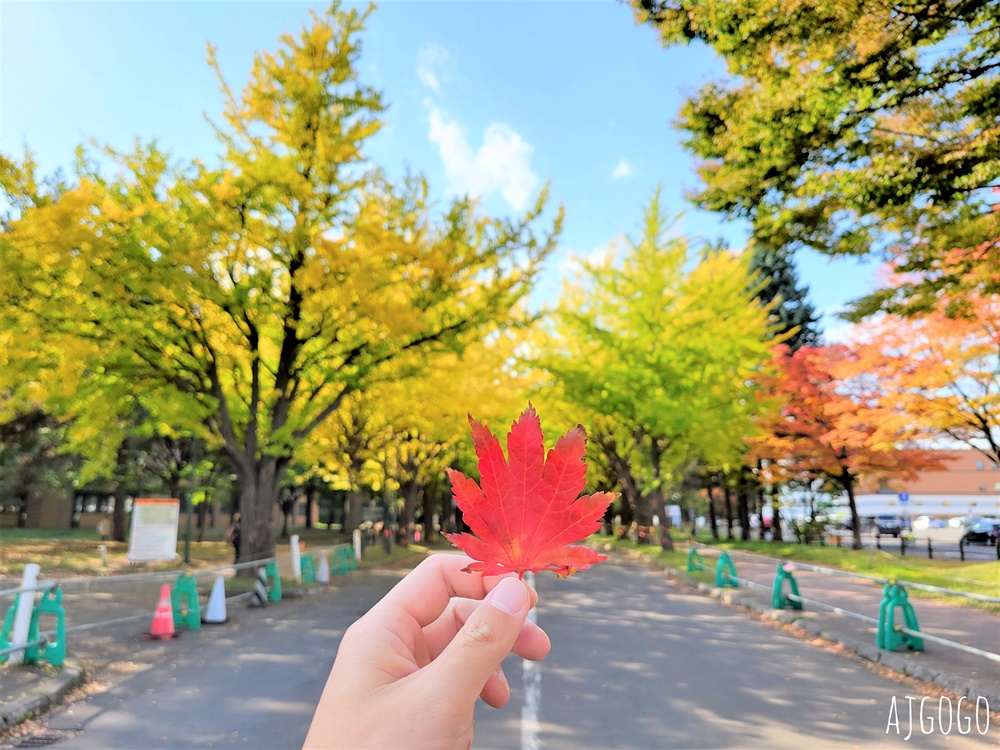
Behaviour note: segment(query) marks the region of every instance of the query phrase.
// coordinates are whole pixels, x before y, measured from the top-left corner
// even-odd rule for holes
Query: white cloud
[[[559,266],[559,272],[564,277],[580,274],[586,264],[599,266],[612,262],[618,254],[621,244],[626,239],[620,235],[614,238],[604,245],[596,247],[588,253],[581,253],[571,247],[567,248]]]
[[[611,174],[611,178],[614,180],[618,180],[623,179],[633,174],[634,170],[631,164],[626,159],[622,159],[615,167]]]
[[[440,94],[442,90],[442,83],[450,78],[450,74],[454,64],[454,60],[448,51],[439,45],[432,43],[428,43],[420,50],[417,57],[417,75],[420,81],[435,94]]]
[[[441,109],[428,102],[430,109],[429,138],[438,148],[449,183],[449,191],[459,194],[467,193],[485,198],[497,191],[514,210],[524,210],[532,199],[539,182],[531,167],[530,161],[534,148],[523,139],[517,131],[503,123],[491,123],[484,132],[482,145],[475,151],[469,143],[465,130],[458,122],[449,119]]]

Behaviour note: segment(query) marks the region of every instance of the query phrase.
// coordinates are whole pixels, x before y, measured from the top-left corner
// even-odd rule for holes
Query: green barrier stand
[[[692,547],[688,553],[687,564],[687,571],[690,572],[705,570],[704,562],[702,557],[696,549]]]
[[[280,573],[277,562],[273,561],[266,565],[265,571],[266,577],[269,584],[268,593],[268,600],[273,601],[280,601],[282,597],[282,591]]]
[[[784,585],[787,580],[789,588],[789,594],[799,597],[799,590],[795,579],[791,572],[793,568],[788,564],[779,562],[777,566],[777,575],[774,584],[772,594],[772,608],[777,609],[783,609],[789,606],[800,611],[803,607],[802,602],[797,599],[793,599],[784,593]]]
[[[335,558],[336,575],[347,575],[349,568],[349,563],[343,546],[340,546],[335,549]]]
[[[902,647],[906,647],[914,651],[924,651],[923,638],[901,632],[903,628],[919,633],[919,625],[913,607],[908,600],[908,595],[904,587],[891,580],[883,588],[883,599],[880,605],[879,618],[876,640],[877,647],[891,651],[895,651]],[[901,611],[903,619],[903,627],[895,625],[895,615],[897,609]]]
[[[357,562],[354,557],[353,550],[349,545],[337,547],[335,551],[338,570],[337,574],[342,575],[346,575],[349,570],[357,570]]]
[[[34,607],[29,627],[28,639],[29,643],[40,640],[39,618],[44,615],[56,615],[56,633],[54,638],[49,638],[43,644],[27,647],[24,654],[24,660],[26,664],[36,664],[43,659],[53,666],[60,667],[64,665],[66,653],[65,612],[62,603],[63,594],[60,588],[52,588],[45,591],[39,603]]]
[[[14,597],[11,605],[8,609],[5,618],[3,628],[0,632],[0,650],[4,650],[11,647],[11,639],[19,595]],[[9,654],[4,654],[0,656],[0,664],[6,663],[9,659]]]
[[[307,584],[311,584],[315,583],[315,563],[311,555],[303,555],[300,559],[300,571],[303,583]]]
[[[738,588],[739,584],[735,577],[736,573],[735,567],[730,557],[727,552],[722,552],[717,563],[715,583],[716,587],[729,587]]]
[[[173,616],[175,627],[185,627],[191,629],[199,629],[201,625],[201,617],[199,599],[196,581],[193,575],[185,573],[180,575],[172,588],[171,593]]]

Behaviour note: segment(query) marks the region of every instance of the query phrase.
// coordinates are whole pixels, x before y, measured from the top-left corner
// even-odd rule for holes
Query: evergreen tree
[[[770,307],[772,318],[777,321],[775,332],[777,336],[782,338],[791,332],[784,341],[792,353],[803,346],[819,346],[819,334],[815,327],[818,320],[815,309],[807,299],[808,289],[800,286],[797,271],[793,259],[787,250],[771,248],[757,245],[752,254],[750,264],[751,270],[757,274],[755,297],[764,307]]]

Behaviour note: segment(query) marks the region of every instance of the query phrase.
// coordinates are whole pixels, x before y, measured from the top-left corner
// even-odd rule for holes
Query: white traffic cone
[[[330,584],[330,571],[327,553],[321,553],[320,560],[316,576],[316,582],[323,584]]]
[[[214,583],[205,612],[201,622],[208,624],[221,624],[228,621],[224,585],[224,580],[222,576],[217,576]]]

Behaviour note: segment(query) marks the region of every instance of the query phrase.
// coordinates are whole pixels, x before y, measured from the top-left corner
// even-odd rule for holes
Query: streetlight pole
[[[184,557],[184,565],[190,565],[190,548],[191,530],[192,508],[190,492],[184,493],[182,491],[181,496],[186,505],[187,512],[185,532]]]

